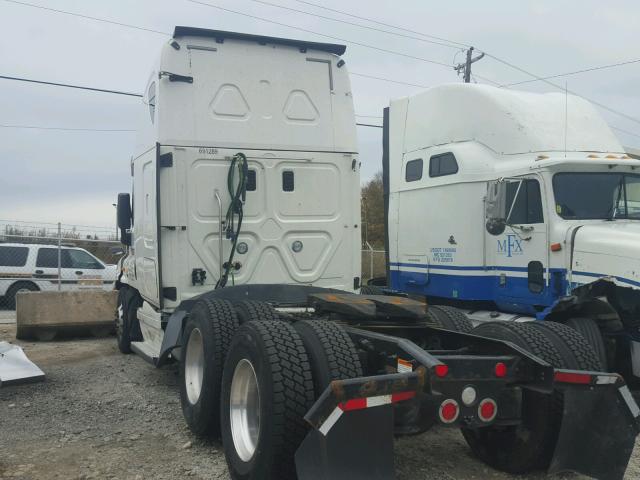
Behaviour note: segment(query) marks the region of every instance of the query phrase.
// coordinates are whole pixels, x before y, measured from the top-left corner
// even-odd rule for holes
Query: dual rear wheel
[[[362,376],[362,370],[357,352],[350,338],[339,325],[327,321],[308,320],[291,323],[277,319],[268,305],[243,304],[235,306],[224,300],[201,300],[193,307],[184,329],[181,369],[181,402],[186,422],[195,434],[221,438],[232,478],[245,480],[256,479],[296,479],[294,454],[309,430],[303,416],[332,380]],[[266,319],[259,319],[261,313]]]
[[[473,429],[463,428],[461,432],[474,453],[483,461],[494,468],[512,473],[521,473],[532,470],[548,468],[557,442],[564,404],[562,393],[545,394],[529,390],[523,389],[522,396],[521,423],[513,426],[501,426],[497,425]],[[487,322],[476,327],[472,333],[482,336],[511,342],[532,353],[556,368],[598,371],[602,370],[601,363],[593,349],[579,333],[565,325],[549,322],[532,322],[522,323],[500,322]]]

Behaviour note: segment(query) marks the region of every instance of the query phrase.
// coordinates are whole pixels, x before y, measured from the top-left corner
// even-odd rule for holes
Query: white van
[[[38,291],[57,290],[60,282],[60,289],[65,291],[83,289],[91,289],[102,288],[106,290],[112,289],[116,278],[116,265],[107,265],[87,251],[81,248],[62,246],[60,250],[60,272],[58,268],[58,245],[3,243],[0,247],[0,297],[4,297],[4,301],[0,303],[10,308],[15,308],[15,295],[20,291]]]

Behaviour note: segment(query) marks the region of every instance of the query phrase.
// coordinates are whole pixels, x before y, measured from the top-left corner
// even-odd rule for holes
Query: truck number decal
[[[454,247],[447,247],[445,248],[431,248],[430,250],[432,258],[432,263],[453,263],[455,258],[456,248]]]
[[[198,152],[200,153],[198,154],[213,155],[214,155],[218,153],[218,149],[214,148],[200,147]]]

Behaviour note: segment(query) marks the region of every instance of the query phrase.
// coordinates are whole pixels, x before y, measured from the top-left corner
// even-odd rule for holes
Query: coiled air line
[[[228,173],[227,181],[227,185],[231,201],[226,214],[225,223],[225,236],[232,241],[232,247],[227,262],[224,263],[222,273],[216,284],[215,288],[222,288],[226,285],[229,275],[234,267],[233,260],[242,223],[243,217],[243,205],[246,199],[246,189],[248,174],[248,163],[245,154],[238,152],[232,158]]]

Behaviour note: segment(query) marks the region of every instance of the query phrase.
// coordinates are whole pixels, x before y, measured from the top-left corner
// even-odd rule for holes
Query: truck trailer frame
[[[286,478],[313,479],[394,478],[393,441],[395,435],[422,433],[437,424],[461,429],[477,456],[495,468],[518,473],[543,468],[550,472],[575,471],[600,479],[622,479],[640,427],[640,411],[619,374],[555,368],[549,363],[558,356],[556,347],[543,334],[525,324],[508,326],[524,339],[522,345],[466,333],[471,327],[450,311],[398,296],[357,295],[324,288],[286,285],[240,285],[208,292],[182,304],[166,321],[165,344],[160,358],[145,358],[159,367],[176,360],[181,363],[183,412],[194,433],[221,435],[233,478]],[[269,427],[243,420],[233,430],[234,409],[244,409],[241,418],[251,418],[251,399],[237,400],[235,408],[229,389],[243,361],[256,375],[255,387],[282,375],[288,390],[258,394],[260,401],[277,410],[277,393],[284,395],[281,414],[286,418],[278,435]],[[214,359],[224,364],[201,366],[204,370],[197,396],[208,388],[223,396],[221,401],[212,399],[204,410],[195,411],[187,393],[195,343],[188,327],[189,317],[198,326],[210,324],[228,340],[227,349]],[[267,342],[271,365],[263,371],[245,354],[241,342],[248,336]],[[531,442],[507,446],[486,433],[504,432],[513,441],[519,428],[531,423]],[[252,441],[235,440],[257,428],[268,430],[271,435],[258,433]],[[122,284],[124,303],[135,302],[135,293]],[[222,386],[206,385],[208,369],[221,372],[211,377]],[[359,375],[353,379],[342,375],[351,368]],[[250,461],[235,452],[244,450]]]

